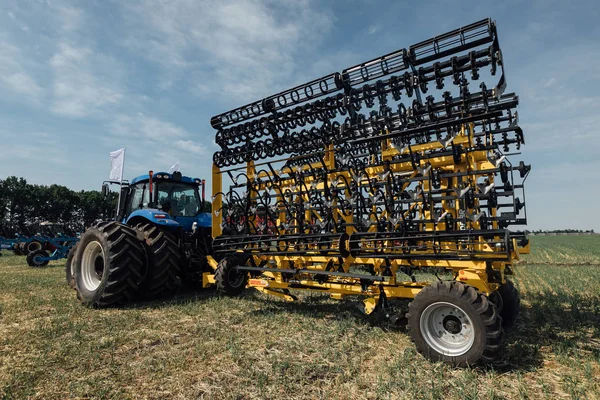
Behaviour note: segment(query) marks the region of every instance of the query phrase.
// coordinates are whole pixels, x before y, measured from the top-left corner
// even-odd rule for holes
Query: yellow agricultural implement
[[[214,283],[221,292],[237,296],[246,286],[294,302],[293,290],[322,291],[336,298],[360,295],[365,313],[380,311],[392,317],[391,299],[413,299],[406,314],[409,332],[418,349],[429,358],[462,365],[493,361],[499,347],[504,326],[514,322],[519,306],[519,295],[507,276],[513,274],[513,264],[529,247],[524,233],[509,230],[508,226],[525,224],[524,182],[531,166],[510,164],[510,152],[525,142],[516,111],[518,96],[505,92],[504,64],[494,21],[486,19],[238,108],[211,118],[220,150],[213,156],[213,253],[208,259],[216,274],[205,274],[205,286]],[[483,81],[501,75],[489,90]],[[426,273],[435,280],[421,278]]]

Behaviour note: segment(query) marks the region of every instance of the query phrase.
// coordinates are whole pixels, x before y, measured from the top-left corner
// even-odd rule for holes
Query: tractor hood
[[[125,222],[129,224],[131,220],[138,219],[145,219],[159,226],[163,226],[173,228],[181,225],[175,220],[167,213],[163,211],[156,209],[141,209],[135,211],[128,216]]]
[[[196,222],[198,227],[203,227],[207,228],[211,227],[211,213],[200,213],[194,217],[188,216],[178,216],[174,217],[163,211],[156,209],[141,209],[133,212],[124,222],[130,224],[130,221],[144,219],[157,225],[169,228],[173,228],[181,226],[185,232],[192,232],[193,223]]]

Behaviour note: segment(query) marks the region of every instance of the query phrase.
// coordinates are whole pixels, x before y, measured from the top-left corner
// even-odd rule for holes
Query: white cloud
[[[52,111],[57,114],[69,117],[84,117],[96,114],[105,107],[118,104],[123,98],[123,94],[120,89],[116,87],[115,83],[103,76],[103,71],[106,66],[112,64],[112,60],[99,54],[94,53],[89,47],[76,47],[67,43],[61,43],[58,47],[58,51],[52,58],[50,62],[54,72]]]
[[[29,72],[29,67],[25,56],[18,47],[5,41],[0,36],[0,86],[9,92],[23,97],[27,101],[34,103],[39,103],[44,92],[43,88],[39,85]]]
[[[188,79],[191,71],[197,92],[202,95],[210,94],[233,99],[237,102],[257,99],[285,86],[298,74],[297,63],[302,61],[300,55],[315,44],[321,35],[329,29],[332,23],[330,16],[315,11],[309,1],[212,1],[199,2],[188,0],[160,3],[148,0],[133,4],[128,3],[131,14],[128,18],[132,29],[126,42],[129,47],[162,66],[166,72],[163,81],[165,87],[181,79]]]
[[[211,163],[211,155],[214,150],[215,145],[211,143],[204,144],[194,140],[194,135],[184,128],[171,122],[162,120],[142,113],[134,114],[120,114],[107,126],[112,135],[104,140],[105,146],[114,149],[121,147],[127,147],[127,166],[128,174],[135,176],[143,173],[149,169],[160,170],[166,170],[178,160],[183,173],[187,175],[207,176]]]
[[[207,150],[205,146],[196,142],[189,140],[179,140],[174,143],[175,147],[183,151],[184,151],[197,154],[206,154]]]
[[[190,134],[184,129],[169,122],[163,121],[153,117],[145,115],[141,112],[134,115],[119,114],[110,125],[111,130],[115,136],[124,139],[140,139],[156,143],[170,143],[174,140],[187,137]]]
[[[63,3],[57,5],[55,10],[60,22],[59,28],[63,33],[76,31],[80,29],[84,25],[85,21],[85,17],[84,13],[82,9],[76,8],[68,4]]]
[[[20,159],[30,163],[35,163],[38,167],[45,164],[65,165],[68,161],[67,152],[64,146],[57,145],[55,138],[46,132],[20,132],[20,135],[14,135],[14,132],[8,132],[5,130],[1,133],[7,137],[7,147],[10,148],[10,152],[4,152],[0,153],[0,160],[12,161]],[[27,141],[20,140],[21,137],[28,137]]]

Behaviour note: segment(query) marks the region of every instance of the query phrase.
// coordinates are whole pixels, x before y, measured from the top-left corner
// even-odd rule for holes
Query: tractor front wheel
[[[242,293],[248,282],[248,272],[237,270],[236,266],[240,266],[245,264],[245,257],[241,256],[229,256],[222,259],[218,264],[215,274],[215,281],[217,290],[229,296],[236,296]]]
[[[75,280],[78,296],[85,305],[97,308],[107,307],[125,303],[133,298],[143,278],[145,262],[144,250],[138,238],[135,230],[126,225],[116,222],[111,222],[104,225],[88,229],[82,236],[73,259]]]
[[[408,329],[418,351],[431,360],[443,362],[462,367],[472,365],[479,362],[490,363],[494,360],[500,345],[502,333],[501,318],[497,312],[494,304],[484,295],[476,291],[476,289],[459,282],[437,282],[421,290],[409,306],[408,318]]]
[[[49,260],[44,258],[49,258],[49,254],[44,250],[39,249],[28,254],[26,260],[28,265],[32,267],[43,267],[49,264]]]

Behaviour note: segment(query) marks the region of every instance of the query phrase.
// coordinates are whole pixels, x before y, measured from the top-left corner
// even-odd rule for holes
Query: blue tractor
[[[78,296],[84,304],[94,307],[105,307],[122,304],[137,298],[152,299],[171,294],[180,283],[199,288],[206,286],[206,274],[212,270],[206,262],[212,248],[210,212],[205,212],[205,181],[184,176],[179,172],[170,173],[149,171],[149,174],[136,177],[130,182],[103,182],[102,191],[106,197],[109,193],[109,183],[120,183],[120,190],[115,219],[97,223],[82,234],[79,242],[69,255],[65,266],[67,282],[78,291]]]

